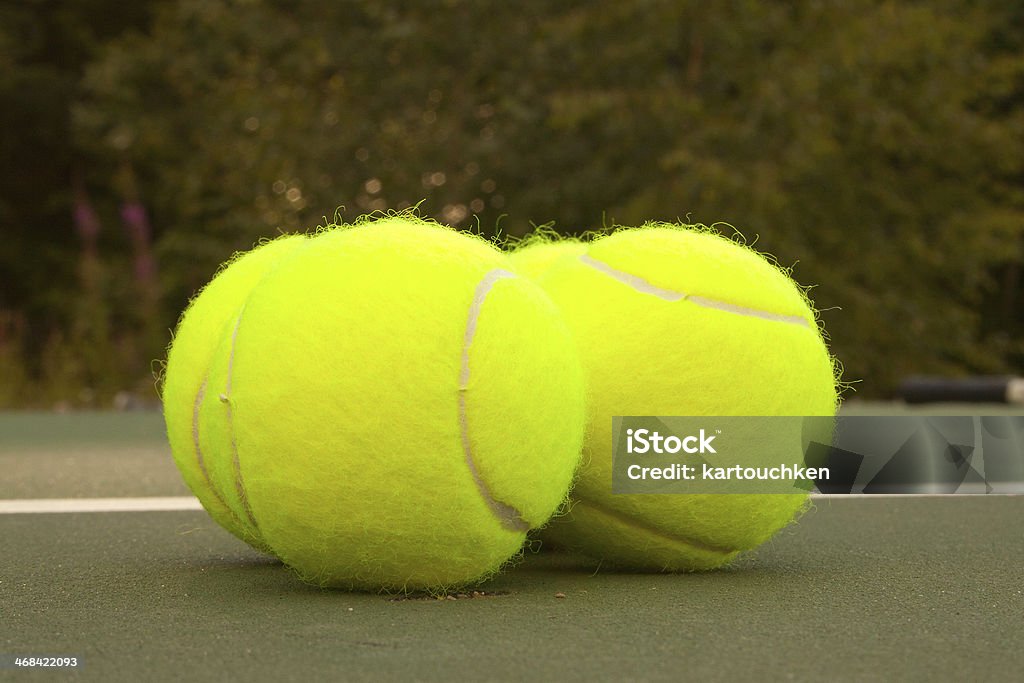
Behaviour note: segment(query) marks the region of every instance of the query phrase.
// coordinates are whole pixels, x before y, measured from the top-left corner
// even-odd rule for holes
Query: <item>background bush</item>
[[[863,397],[885,396],[904,373],[1020,373],[1024,357],[1024,12],[1014,2],[661,2],[427,2],[410,7],[360,0],[145,0],[141,2],[31,0],[0,6],[0,176],[0,406],[96,406],[155,399],[151,372],[187,299],[229,254],[266,237],[364,213],[419,205],[422,214],[488,234],[518,235],[546,222],[567,233],[655,219],[729,223],[811,285],[837,353]]]

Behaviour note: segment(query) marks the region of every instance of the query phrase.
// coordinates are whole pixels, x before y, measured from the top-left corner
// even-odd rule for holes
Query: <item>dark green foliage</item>
[[[341,219],[419,204],[422,212],[458,226],[520,235],[541,222],[568,233],[653,219],[730,223],[810,284],[847,375],[865,396],[883,395],[907,372],[1021,372],[1024,356],[1024,18],[1017,3],[830,1],[795,3],[720,2],[522,3],[436,2],[403,5],[364,1],[181,0],[132,4],[132,14],[109,0],[80,3],[28,2],[4,11],[0,26],[0,105],[5,173],[0,195],[0,277],[0,381],[0,403],[45,402],[85,387],[104,397],[119,389],[139,390],[186,300],[230,253],[279,232],[310,229],[341,207]],[[133,267],[144,254],[121,226],[120,208],[137,197],[148,211],[158,272],[151,295]],[[102,223],[92,262],[70,219],[73,198],[85,196]]]

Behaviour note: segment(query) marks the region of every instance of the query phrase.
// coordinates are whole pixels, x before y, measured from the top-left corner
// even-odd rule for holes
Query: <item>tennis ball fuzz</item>
[[[834,415],[837,399],[834,366],[809,301],[786,273],[756,252],[709,231],[654,223],[594,240],[573,258],[537,253],[560,248],[557,244],[534,244],[512,254],[512,261],[534,277],[561,308],[579,346],[589,398],[583,460],[568,514],[553,521],[543,534],[556,544],[578,550],[614,567],[677,571],[713,569],[767,540],[807,506],[807,494],[611,494],[613,416],[691,416]],[[761,445],[753,437],[742,444],[752,456]]]
[[[254,545],[276,554],[305,580],[319,585],[370,590],[439,590],[486,578],[519,551],[528,530],[544,524],[565,498],[579,457],[584,425],[582,373],[571,335],[556,307],[538,286],[512,272],[505,256],[483,240],[403,215],[306,236],[283,238],[257,249],[224,270],[189,307],[170,350],[163,396],[172,450],[186,481],[217,521]]]
[[[178,325],[168,359],[169,371],[164,374],[162,391],[165,421],[173,455],[185,482],[200,500],[212,518],[231,533],[264,551],[268,550],[255,530],[236,515],[218,489],[214,488],[208,470],[208,456],[198,448],[198,410],[206,399],[208,372],[223,331],[235,317],[252,289],[279,260],[304,243],[306,238],[297,235],[279,238],[236,256],[223,265],[217,275],[191,303]]]

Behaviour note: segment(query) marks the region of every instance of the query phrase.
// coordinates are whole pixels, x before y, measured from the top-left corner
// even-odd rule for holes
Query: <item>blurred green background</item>
[[[156,403],[153,370],[188,299],[232,252],[282,232],[307,230],[328,221],[418,205],[422,214],[488,235],[518,236],[543,223],[565,233],[660,220],[730,224],[810,286],[848,380],[867,398],[887,396],[905,373],[965,374],[1021,372],[1024,355],[1024,5],[1013,0],[743,2],[390,2],[308,0],[1,0],[0,13],[0,407],[127,407]]]

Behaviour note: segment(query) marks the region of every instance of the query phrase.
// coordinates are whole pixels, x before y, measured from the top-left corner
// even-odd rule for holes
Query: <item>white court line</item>
[[[178,511],[202,510],[202,506],[195,497],[146,497],[142,498],[91,498],[0,500],[0,514],[36,514],[59,513]]]
[[[38,499],[0,500],[0,514],[27,514],[125,512],[190,511],[198,511],[203,509],[197,498],[184,496],[178,497],[107,498]],[[989,494],[941,494],[937,493],[921,494],[811,494],[813,500],[834,500],[853,499],[857,500],[874,499],[881,500],[897,498],[988,498],[1024,495],[1018,492],[994,492]]]
[[[852,494],[827,494],[815,493],[810,496],[812,500],[829,500],[854,499],[858,500],[875,499],[944,498],[978,498],[1011,497],[1024,495],[1024,492],[999,492],[985,493],[980,491],[976,493],[910,493],[888,494],[866,494],[862,493]]]

